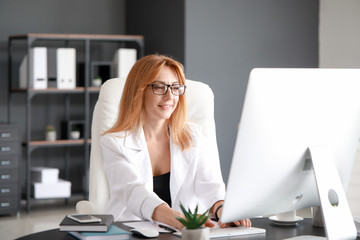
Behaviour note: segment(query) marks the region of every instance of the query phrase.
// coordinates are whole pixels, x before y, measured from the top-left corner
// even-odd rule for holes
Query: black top
[[[170,186],[170,172],[167,173],[162,175],[156,176],[153,177],[153,191],[164,201],[171,207],[171,203]]]

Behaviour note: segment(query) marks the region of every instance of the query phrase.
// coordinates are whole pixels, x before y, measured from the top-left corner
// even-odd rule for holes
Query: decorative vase
[[[56,141],[56,131],[48,131],[47,133],[46,131],[46,135],[45,137],[47,141]]]
[[[181,232],[182,232],[182,239],[189,240],[209,240],[210,232],[209,228],[208,227],[204,227],[204,228],[195,229],[191,229],[183,228]]]

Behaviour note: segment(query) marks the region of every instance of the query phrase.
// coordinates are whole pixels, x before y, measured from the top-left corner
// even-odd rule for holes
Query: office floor
[[[20,237],[26,235],[33,233],[51,229],[58,228],[59,224],[66,214],[75,213],[75,207],[76,201],[65,204],[63,200],[46,200],[46,201],[32,205],[29,213],[28,214],[23,206],[21,212],[16,215],[8,216],[0,216],[0,235],[2,240],[12,240]]]

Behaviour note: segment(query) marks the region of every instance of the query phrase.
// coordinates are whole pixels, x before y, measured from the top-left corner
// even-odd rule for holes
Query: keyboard
[[[266,230],[261,228],[251,227],[245,227],[239,226],[241,227],[221,228],[210,228],[210,238],[224,238],[236,236],[250,235],[257,234],[265,234],[266,232]],[[179,237],[181,237],[181,232],[176,232],[172,234]]]
[[[230,237],[235,236],[249,235],[256,234],[265,234],[266,232],[266,230],[261,228],[251,227],[245,227],[239,226],[241,227],[222,228],[211,228],[210,231],[210,238]]]

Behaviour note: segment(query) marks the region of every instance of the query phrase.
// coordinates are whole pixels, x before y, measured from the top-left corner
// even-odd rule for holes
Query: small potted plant
[[[45,139],[48,141],[56,141],[56,134],[55,127],[53,125],[49,125],[46,127],[45,134]]]
[[[209,210],[202,214],[198,214],[198,207],[197,205],[193,213],[190,209],[186,210],[182,204],[180,204],[180,207],[185,217],[186,218],[183,218],[175,217],[186,227],[181,230],[182,236],[183,239],[190,240],[209,240],[209,228],[207,227],[203,227],[204,223],[206,222],[209,217]]]
[[[96,87],[100,87],[102,83],[102,80],[100,76],[98,76],[94,78],[92,84],[92,85]]]
[[[70,134],[71,139],[79,139],[80,137],[80,132],[79,128],[75,126],[75,128],[74,126]]]

